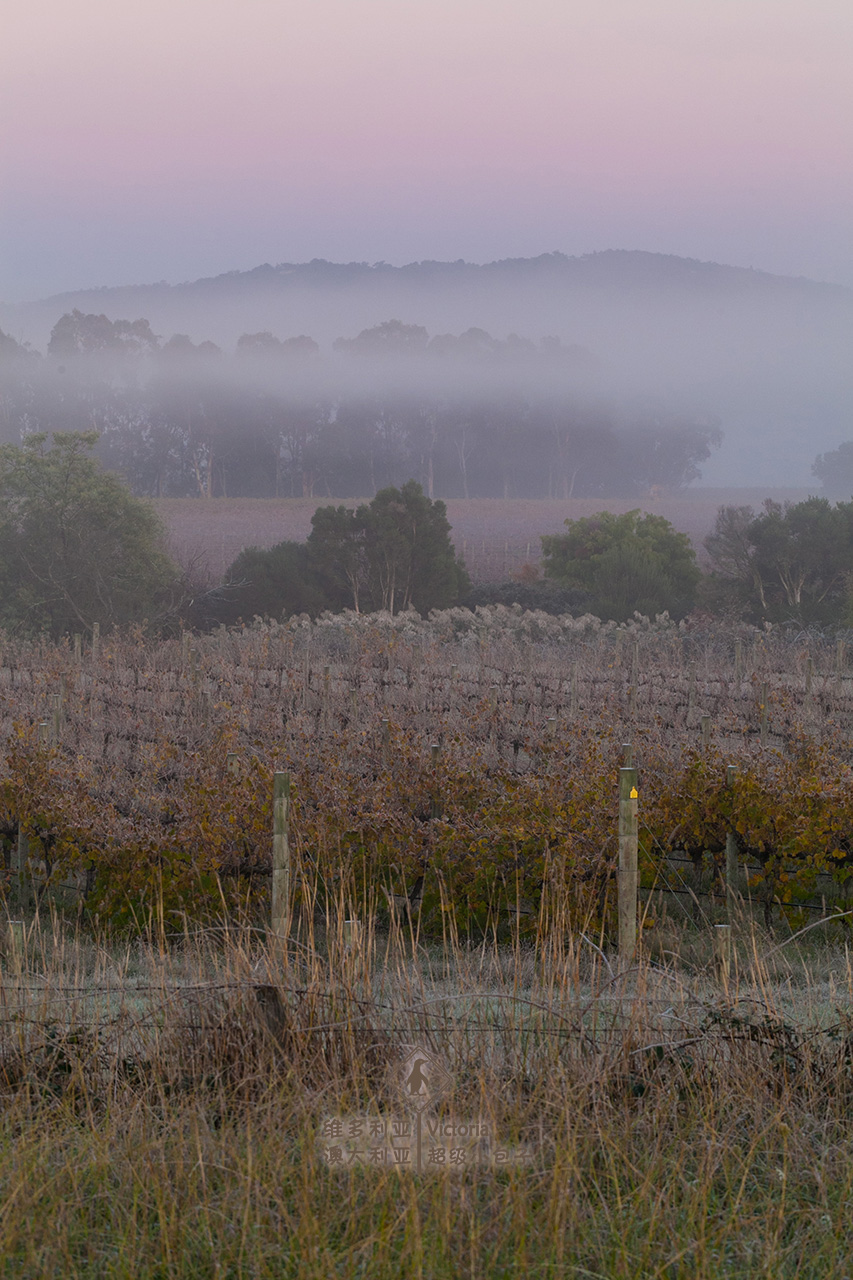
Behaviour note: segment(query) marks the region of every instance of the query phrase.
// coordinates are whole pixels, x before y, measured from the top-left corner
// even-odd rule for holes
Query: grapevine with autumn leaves
[[[772,913],[781,909],[794,922],[807,904],[822,896],[845,910],[853,893],[853,799],[841,701],[809,724],[783,687],[776,698],[774,739],[758,743],[751,690],[718,680],[699,693],[717,697],[717,733],[700,745],[687,706],[668,713],[664,693],[683,677],[663,643],[646,653],[647,698],[625,692],[631,669],[607,636],[571,652],[540,644],[533,664],[503,635],[458,650],[459,664],[450,669],[448,646],[427,635],[389,635],[352,628],[310,640],[279,628],[223,633],[198,651],[117,638],[101,657],[99,670],[73,669],[63,648],[6,656],[0,671],[3,733],[0,814],[7,892],[12,894],[19,834],[27,836],[28,867],[38,899],[56,901],[63,895],[104,928],[135,931],[158,920],[170,930],[241,913],[262,919],[269,896],[273,773],[286,768],[292,776],[290,831],[295,902],[315,911],[339,908],[407,916],[424,935],[502,933],[535,936],[549,929],[609,928],[615,904],[617,778],[625,741],[631,741],[639,769],[641,870],[646,889],[672,887],[673,861],[719,885],[728,833],[735,833],[747,893]],[[64,699],[60,734],[47,735],[37,712],[60,680]]]

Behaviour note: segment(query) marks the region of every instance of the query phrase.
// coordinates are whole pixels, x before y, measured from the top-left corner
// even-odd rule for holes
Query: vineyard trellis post
[[[710,748],[712,717],[708,714],[703,714],[700,719],[702,752],[707,755]]]
[[[714,931],[714,951],[717,974],[725,996],[728,996],[733,949],[732,944],[732,930],[730,924],[716,924]]]
[[[440,743],[432,743],[430,748],[432,775],[432,793],[430,807],[430,817],[434,821],[440,817],[441,809],[439,795],[438,777],[437,772],[440,753]]]
[[[620,965],[626,967],[630,964],[636,950],[637,933],[638,885],[638,810],[637,769],[624,766],[619,771],[619,832],[618,895],[618,949]]]
[[[737,836],[734,829],[730,828],[726,833],[725,856],[726,895],[729,924],[733,922],[738,910],[738,888],[737,884],[738,870],[738,855]],[[738,767],[734,765],[729,765],[726,770],[726,785],[728,789],[733,788],[738,772]]]
[[[273,841],[271,911],[272,932],[280,937],[286,937],[289,926],[290,892],[289,815],[290,803],[290,772],[275,772],[273,791]]]
[[[23,913],[29,910],[31,905],[30,883],[28,870],[29,850],[29,836],[20,824],[18,830],[15,860],[15,870],[17,909]]]
[[[768,738],[769,727],[768,716],[768,681],[762,681],[760,688],[760,744],[762,748],[766,747]]]

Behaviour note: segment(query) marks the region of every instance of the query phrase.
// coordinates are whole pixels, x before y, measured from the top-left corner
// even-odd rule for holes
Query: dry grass
[[[853,968],[844,943],[775,942],[750,929],[738,939],[736,971],[725,994],[712,967],[708,935],[666,924],[644,939],[645,952],[626,973],[589,938],[554,930],[541,945],[421,945],[416,924],[400,920],[378,935],[367,918],[358,949],[345,951],[340,912],[330,919],[296,919],[287,946],[246,925],[108,948],[55,922],[32,925],[25,957],[6,949],[0,992],[0,1254],[3,1276],[493,1277],[514,1275],[600,1277],[826,1277],[847,1275],[852,1243],[853,1141],[850,1134]],[[393,1116],[404,1107],[393,1069],[412,1043],[442,1058],[455,1084],[438,1109],[445,1118],[477,1116],[504,1145],[527,1152],[528,1161],[425,1170],[329,1166],[321,1126],[327,1116]]]

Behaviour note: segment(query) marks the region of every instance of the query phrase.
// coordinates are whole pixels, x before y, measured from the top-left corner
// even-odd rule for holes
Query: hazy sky
[[[91,285],[184,280],[260,264],[312,259],[403,262],[427,258],[482,260],[560,250],[572,254],[613,247],[647,249],[853,284],[853,74],[853,6],[849,0],[253,0],[27,0],[5,10],[0,57],[2,256],[0,298],[13,301]]]

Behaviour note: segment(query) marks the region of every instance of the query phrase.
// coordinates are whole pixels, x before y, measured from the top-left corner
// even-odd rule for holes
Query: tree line
[[[281,341],[270,333],[243,334],[232,354],[180,334],[162,342],[146,320],[115,320],[73,311],[55,324],[44,358],[0,334],[0,438],[14,444],[30,433],[97,430],[98,456],[107,468],[121,473],[139,496],[293,496],[339,498],[371,495],[414,478],[429,497],[513,497],[632,496],[689,485],[722,437],[717,422],[681,405],[606,396],[594,356],[549,337],[537,344],[514,335],[502,342],[478,328],[459,335],[429,335],[424,327],[391,320],[336,343],[324,357],[315,341],[304,335]]]
[[[605,511],[565,523],[565,532],[541,535],[542,565],[527,565],[517,581],[473,587],[454,547],[444,502],[430,498],[415,479],[381,489],[368,504],[317,506],[307,542],[244,550],[214,587],[198,588],[167,554],[165,531],[150,502],[137,498],[95,459],[96,433],[29,435],[21,445],[0,445],[0,628],[59,636],[133,624],[159,635],[185,625],[203,628],[267,617],[342,611],[428,612],[456,605],[503,603],[625,622],[635,614],[683,618],[697,610],[736,620],[828,627],[853,627],[853,501],[834,504],[819,496],[784,506],[768,500],[760,512],[749,507],[723,506],[705,546],[712,568],[703,574],[689,539],[662,517],[636,510],[618,516]]]

